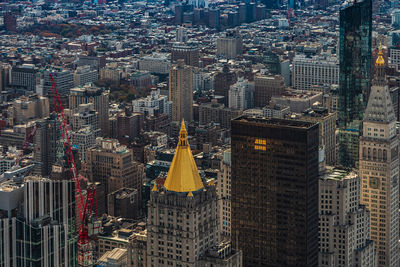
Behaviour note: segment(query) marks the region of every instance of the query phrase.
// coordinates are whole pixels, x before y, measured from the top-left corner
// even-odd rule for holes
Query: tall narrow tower
[[[369,209],[371,217],[371,239],[375,242],[377,249],[378,266],[399,266],[399,246],[398,242],[399,234],[399,216],[398,212],[399,204],[399,187],[398,183],[399,175],[399,163],[398,152],[399,142],[396,130],[396,120],[392,105],[392,102],[384,74],[385,62],[380,48],[378,59],[376,61],[376,72],[372,84],[371,91],[363,122],[363,134],[360,139],[359,160],[360,175],[362,182],[362,187],[361,202]]]
[[[193,120],[193,76],[192,67],[185,65],[185,64],[183,59],[178,59],[178,64],[171,67],[169,74],[169,100],[172,101],[172,117],[173,121],[180,121],[184,119],[189,122]]]
[[[148,207],[147,236],[147,260],[148,266],[185,266],[192,267],[197,266],[200,256],[204,255],[207,250],[218,244],[218,237],[217,200],[216,187],[212,184],[204,185],[200,176],[188,143],[188,136],[183,122],[181,128],[179,135],[179,142],[169,171],[163,188],[157,188],[156,184],[152,190]]]
[[[368,98],[370,89],[371,48],[372,24],[372,5],[371,0],[364,0],[362,1],[356,1],[352,4],[344,8],[340,12],[340,49],[339,53],[340,57],[339,86],[339,129],[340,133],[339,140],[339,163],[344,166],[353,167],[358,161],[358,140],[361,133],[361,123]]]

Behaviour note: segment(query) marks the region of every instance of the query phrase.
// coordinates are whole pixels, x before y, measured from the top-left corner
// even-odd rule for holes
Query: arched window
[[[376,160],[377,158],[377,150],[375,147],[373,150],[373,160]]]

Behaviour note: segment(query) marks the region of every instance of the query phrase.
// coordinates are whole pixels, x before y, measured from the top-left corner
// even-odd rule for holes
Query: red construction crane
[[[79,235],[78,244],[78,262],[79,266],[93,266],[93,251],[88,232],[88,224],[92,222],[93,213],[97,211],[92,209],[96,198],[96,188],[93,186],[88,186],[85,198],[84,197],[80,185],[81,176],[79,178],[72,151],[71,144],[63,109],[53,76],[56,74],[49,74],[52,87],[55,109],[60,127],[66,157],[71,177],[75,183],[75,192],[76,204],[78,208],[80,226],[78,231]]]

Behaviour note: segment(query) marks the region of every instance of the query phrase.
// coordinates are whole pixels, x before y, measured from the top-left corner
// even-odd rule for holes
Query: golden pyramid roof
[[[177,148],[166,179],[164,186],[167,190],[177,192],[187,192],[198,191],[204,187],[191,151],[190,147],[188,143],[188,139],[184,121],[182,121],[181,127],[179,135],[179,140]]]
[[[375,66],[385,66],[385,61],[383,57],[382,46],[380,43],[378,54],[378,58],[376,60]]]

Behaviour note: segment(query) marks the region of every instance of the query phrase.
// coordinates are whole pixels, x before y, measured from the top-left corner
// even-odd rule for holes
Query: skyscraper
[[[159,187],[155,184],[152,190],[148,207],[147,236],[147,260],[148,266],[227,266],[225,265],[212,265],[215,259],[209,259],[206,252],[218,246],[218,219],[216,186],[211,182],[204,184],[200,176],[189,145],[187,133],[184,122],[182,123],[178,145],[165,182],[163,187]],[[221,258],[232,257],[231,266],[240,266],[241,254],[236,252],[226,254]],[[198,260],[202,260],[201,265]]]
[[[340,129],[339,142],[339,163],[344,166],[354,166],[358,160],[358,139],[361,132],[361,123],[368,98],[370,89],[371,55],[372,25],[372,5],[371,0],[363,0],[365,1],[356,2],[344,8],[340,12],[340,31],[339,90],[339,125]]]
[[[75,213],[74,182],[65,180],[63,181],[54,181],[34,176],[32,177],[26,177],[24,183],[18,182],[11,180],[0,183],[0,215],[2,215],[3,207],[9,205],[15,209],[11,213],[10,217],[0,217],[0,266],[8,267],[19,266],[41,266],[45,267],[58,266],[77,266],[77,240],[75,218]]]
[[[363,134],[360,139],[359,162],[360,175],[362,180],[362,203],[370,210],[371,216],[371,238],[377,244],[378,258],[378,266],[399,266],[399,215],[398,211],[399,203],[399,140],[396,131],[396,118],[393,109],[392,102],[386,81],[385,72],[385,61],[380,50],[375,64],[376,68],[374,80],[372,82],[371,92],[365,113],[363,123]]]
[[[317,266],[318,256],[318,161],[319,131],[317,123],[293,120],[270,119],[241,116],[232,121],[232,190],[231,194],[232,202],[231,216],[232,226],[231,231],[233,244],[243,251],[244,266]]]
[[[180,121],[184,119],[189,122],[193,120],[193,75],[192,68],[184,64],[184,59],[179,59],[177,65],[173,65],[170,70],[169,77],[169,100],[172,101],[172,121]]]

